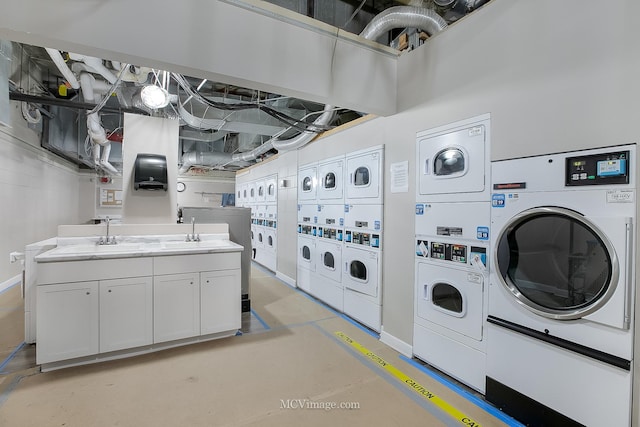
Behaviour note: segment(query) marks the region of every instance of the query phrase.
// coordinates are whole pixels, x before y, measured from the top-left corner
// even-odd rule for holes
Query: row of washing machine
[[[238,185],[236,192],[236,206],[251,208],[251,230],[252,260],[271,270],[276,272],[277,254],[277,175],[272,175],[267,177]]]
[[[527,425],[612,425],[627,426],[632,424],[633,401],[636,227],[636,144],[632,144],[545,155],[489,163],[489,116],[483,116],[417,134],[417,148],[415,264],[416,268],[413,354],[484,394],[486,399]]]
[[[298,173],[298,239],[297,286],[301,289],[376,331],[381,330],[382,292],[381,287],[383,215],[382,195],[383,189],[383,147],[379,146],[300,166]]]

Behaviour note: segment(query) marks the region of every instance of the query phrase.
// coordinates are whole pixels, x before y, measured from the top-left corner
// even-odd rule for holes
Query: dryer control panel
[[[418,238],[416,241],[416,257],[422,259],[431,259],[467,265],[480,269],[484,271],[487,266],[487,247],[468,245],[461,243],[450,243],[434,241],[430,241]]]
[[[571,186],[629,184],[629,151],[617,151],[615,152],[570,157],[566,158],[566,165],[565,186]]]

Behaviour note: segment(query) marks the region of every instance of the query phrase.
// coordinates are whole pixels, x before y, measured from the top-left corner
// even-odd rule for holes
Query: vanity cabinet
[[[95,354],[99,349],[99,281],[82,282],[39,286],[37,290],[38,311],[37,320],[37,364],[80,357]]]
[[[191,337],[200,335],[200,296],[199,273],[183,273],[155,276],[153,288],[154,296],[154,330],[153,339],[156,343]]]
[[[106,280],[99,282],[100,295],[99,310],[100,339],[99,352],[108,352],[147,345],[152,343],[153,335],[153,292],[151,276],[131,278]]]
[[[240,251],[183,255],[151,256],[47,262],[39,263],[36,309],[36,363],[42,365],[44,370],[126,356],[127,352],[139,354],[188,343],[234,335],[241,326],[241,294]]]

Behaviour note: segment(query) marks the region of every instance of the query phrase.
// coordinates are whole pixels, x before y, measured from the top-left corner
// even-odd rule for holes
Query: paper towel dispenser
[[[155,154],[141,153],[137,155],[134,167],[134,189],[157,190],[168,191],[168,180],[166,156]]]

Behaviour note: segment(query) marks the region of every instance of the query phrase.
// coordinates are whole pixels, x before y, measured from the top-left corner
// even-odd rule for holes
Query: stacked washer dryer
[[[485,390],[486,339],[484,327],[487,299],[490,209],[490,116],[486,114],[477,117],[417,133],[417,157],[415,241],[416,248],[415,273],[415,295],[413,349],[414,355],[480,392]]]
[[[316,245],[317,253],[316,274],[312,276],[310,293],[338,310],[343,311],[342,258],[344,226],[344,156],[339,156],[318,162],[317,211],[317,238]]]
[[[345,175],[344,240],[343,257],[344,313],[376,331],[381,331],[382,293],[382,259],[383,207],[383,181],[384,147],[379,146],[349,153],[345,157]]]
[[[374,330],[381,331],[381,268],[383,165],[383,146],[377,146],[301,166],[298,171],[298,243],[297,286]]]
[[[247,207],[251,209],[251,227],[252,259],[272,271],[276,271],[277,249],[277,175],[271,175],[264,178],[238,184],[236,190],[236,206]]]
[[[317,211],[316,195],[317,191],[317,163],[304,165],[298,169],[298,177],[297,190],[298,196],[297,261],[297,286],[310,294],[311,289],[312,275],[315,275],[317,254],[316,246],[317,224],[318,220]]]
[[[631,425],[634,328],[635,273],[636,175],[636,145],[626,145],[606,148],[494,162],[492,166],[493,188],[491,217],[493,230],[492,241],[494,265],[490,279],[489,301],[486,398],[516,418],[530,425],[552,425],[627,426]]]

